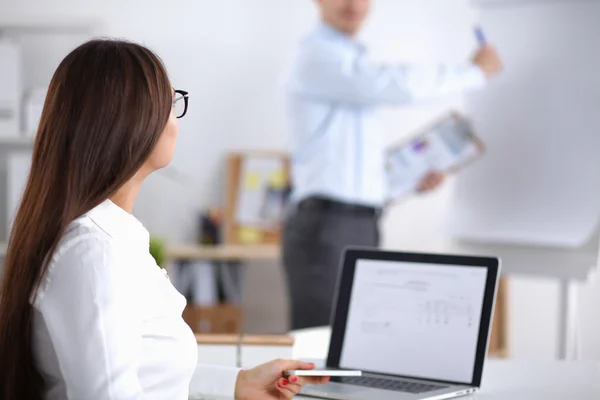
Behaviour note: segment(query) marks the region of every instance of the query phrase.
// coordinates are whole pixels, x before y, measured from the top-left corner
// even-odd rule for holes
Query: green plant
[[[153,257],[159,267],[163,268],[166,260],[166,244],[164,240],[154,236],[150,236],[150,245],[149,249],[150,253]]]

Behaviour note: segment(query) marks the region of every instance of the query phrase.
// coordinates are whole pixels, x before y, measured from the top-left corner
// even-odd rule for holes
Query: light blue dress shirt
[[[385,135],[377,117],[377,109],[387,105],[406,105],[484,86],[486,79],[482,71],[472,64],[445,66],[421,67],[406,65],[380,65],[368,60],[365,48],[350,37],[325,24],[322,24],[299,43],[293,54],[285,83],[285,103],[288,126],[288,136],[292,161],[292,200],[297,201],[316,195],[354,204],[381,207],[387,199],[385,167]]]

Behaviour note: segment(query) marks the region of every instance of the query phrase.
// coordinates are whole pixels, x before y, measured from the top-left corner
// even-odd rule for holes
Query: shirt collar
[[[87,216],[97,225],[110,236],[120,240],[131,241],[144,244],[149,246],[150,235],[148,231],[139,220],[137,220],[134,216],[118,206],[110,200],[107,199],[99,205],[87,213]]]
[[[324,21],[321,21],[317,29],[317,30],[321,35],[335,40],[361,52],[365,52],[366,47],[347,34],[341,31]]]

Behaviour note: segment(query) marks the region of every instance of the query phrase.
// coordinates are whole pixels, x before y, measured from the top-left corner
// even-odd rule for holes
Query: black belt
[[[376,207],[346,203],[322,197],[310,197],[298,202],[298,210],[319,210],[338,211],[352,213],[366,214],[378,217],[381,213],[381,209]]]

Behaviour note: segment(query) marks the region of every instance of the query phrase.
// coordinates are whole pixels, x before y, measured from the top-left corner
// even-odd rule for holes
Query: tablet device
[[[386,170],[390,201],[395,201],[415,192],[421,180],[429,173],[435,171],[451,174],[457,172],[483,155],[485,151],[484,143],[475,135],[469,121],[457,112],[452,112],[423,128],[408,140],[395,144],[388,148],[386,156]]]

